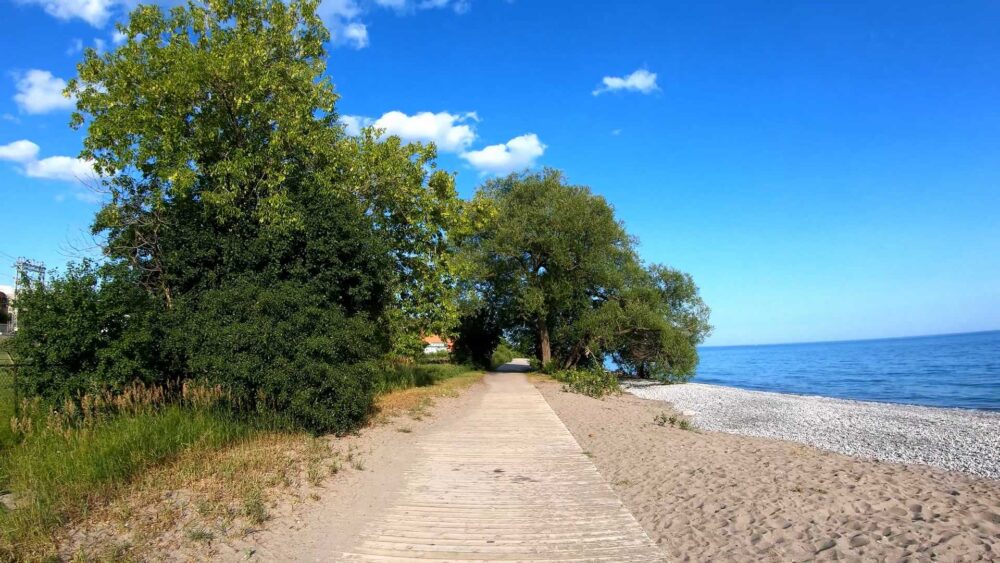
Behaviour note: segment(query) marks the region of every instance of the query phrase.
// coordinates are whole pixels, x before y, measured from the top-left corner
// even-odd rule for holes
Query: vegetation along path
[[[539,392],[519,373],[497,373],[486,376],[486,390],[478,404],[463,416],[421,438],[417,446],[421,454],[405,476],[405,483],[391,507],[366,524],[354,548],[340,560],[372,562],[412,560],[511,561],[663,561],[663,556],[622,503]]]

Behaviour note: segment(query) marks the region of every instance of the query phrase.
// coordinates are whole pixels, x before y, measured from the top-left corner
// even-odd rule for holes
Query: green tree
[[[690,275],[661,265],[643,266],[635,251],[633,238],[629,236],[608,203],[585,187],[567,185],[559,171],[547,170],[540,173],[517,174],[486,182],[468,207],[470,230],[461,237],[462,258],[470,277],[464,287],[467,302],[478,302],[490,312],[478,311],[478,318],[495,319],[501,333],[509,334],[516,340],[530,333],[542,364],[567,369],[588,366],[602,367],[608,358],[633,375],[670,381],[691,377],[697,364],[697,346],[710,331],[709,314]]]
[[[106,235],[108,255],[126,260],[141,274],[145,286],[160,293],[168,307],[184,281],[174,262],[180,249],[170,247],[164,239],[167,230],[186,222],[203,222],[222,232],[239,231],[250,225],[279,231],[292,228],[303,220],[302,210],[289,205],[289,190],[302,183],[332,183],[329,172],[340,165],[335,148],[338,137],[332,85],[323,75],[328,34],[316,14],[315,1],[210,0],[205,3],[172,8],[167,14],[157,6],[139,5],[121,31],[128,37],[119,48],[102,54],[89,49],[68,88],[78,99],[71,125],[88,128],[81,157],[93,160],[112,198],[97,216],[94,229]]]
[[[454,283],[447,232],[461,215],[452,175],[435,169],[435,147],[401,143],[398,138],[381,139],[372,129],[357,138],[346,137],[336,118],[334,89],[326,74],[324,44],[330,37],[316,14],[316,0],[209,0],[165,11],[155,6],[140,6],[121,30],[127,39],[118,49],[104,54],[89,50],[69,88],[79,101],[72,125],[88,128],[82,156],[94,161],[112,198],[95,220],[94,231],[106,237],[108,256],[125,260],[140,273],[144,286],[160,295],[169,309],[178,294],[217,287],[227,274],[255,267],[261,244],[249,249],[247,241],[276,241],[300,231],[312,212],[296,194],[301,191],[352,200],[373,225],[395,264],[393,271],[373,270],[395,302],[381,314],[396,343],[418,339],[420,332],[443,332],[456,322]]]
[[[539,359],[545,364],[553,358],[552,332],[591,307],[594,290],[621,284],[620,266],[634,259],[630,239],[605,200],[592,194],[587,187],[566,185],[560,171],[548,169],[538,174],[516,174],[487,182],[476,195],[470,212],[479,215],[472,220],[482,226],[462,241],[471,262],[478,265],[477,277],[492,306],[504,311],[506,327],[516,325],[535,334]]]
[[[464,217],[452,174],[436,169],[436,149],[433,144],[404,143],[396,136],[384,137],[383,132],[368,127],[360,136],[343,140],[342,149],[350,165],[345,183],[364,208],[366,215],[372,218],[379,233],[388,238],[395,267],[393,294],[398,298],[389,323],[398,342],[397,349],[411,348],[419,353],[423,347],[420,338],[422,334],[447,334],[458,321],[458,274],[450,233],[461,229]]]

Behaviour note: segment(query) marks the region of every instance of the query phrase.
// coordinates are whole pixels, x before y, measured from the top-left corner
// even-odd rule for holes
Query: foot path
[[[362,562],[435,561],[598,561],[629,562],[664,561],[664,557],[625,507],[539,392],[520,373],[496,373],[485,376],[487,388],[479,405],[462,418],[419,439],[419,461],[407,471],[401,493],[391,508],[366,525],[356,546],[338,560]]]

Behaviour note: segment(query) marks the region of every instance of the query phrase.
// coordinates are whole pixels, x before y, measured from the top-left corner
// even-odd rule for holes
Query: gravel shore
[[[945,469],[965,472],[994,479],[1000,479],[1000,413],[959,409],[949,409],[867,402],[746,390],[722,386],[691,383],[676,385],[664,385],[629,381],[624,386],[627,391],[641,398],[670,402],[677,411],[690,415],[698,428],[751,436],[789,440],[844,454],[891,462],[925,464]]]

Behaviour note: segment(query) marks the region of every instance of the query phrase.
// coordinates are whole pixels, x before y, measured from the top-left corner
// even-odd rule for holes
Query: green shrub
[[[501,342],[502,333],[495,311],[489,307],[481,307],[460,316],[456,332],[456,336],[453,346],[453,356],[457,363],[473,365],[482,368],[490,368],[492,363],[492,354]]]
[[[505,342],[501,342],[492,353],[491,358],[491,370],[510,362],[515,358],[515,351]]]
[[[219,384],[231,392],[240,406],[258,411],[272,412],[296,426],[316,432],[345,432],[362,423],[372,411],[379,369],[378,359],[387,349],[387,343],[375,324],[362,315],[346,316],[338,306],[326,302],[303,284],[289,281],[261,287],[249,281],[239,281],[220,289],[207,291],[193,302],[179,301],[171,312],[173,324],[169,341],[178,357],[184,358],[185,373],[196,379]]]
[[[18,295],[19,330],[7,345],[19,363],[18,394],[23,397],[41,397],[52,403],[60,403],[66,399],[111,388],[121,388],[137,380],[147,384],[163,384],[167,372],[160,360],[159,346],[162,336],[154,303],[138,285],[135,277],[126,269],[116,265],[97,266],[88,260],[80,264],[69,264],[64,274],[52,276],[46,286],[30,285]]]
[[[421,353],[417,358],[417,362],[421,364],[447,364],[451,362],[451,353],[446,350],[442,350],[431,354]]]
[[[555,371],[551,377],[563,383],[564,390],[582,394],[596,398],[600,398],[610,393],[620,394],[621,390],[617,374],[599,367]]]

